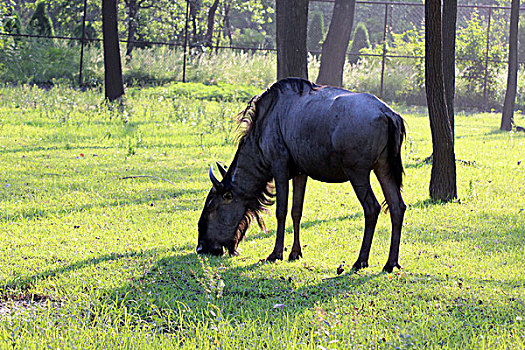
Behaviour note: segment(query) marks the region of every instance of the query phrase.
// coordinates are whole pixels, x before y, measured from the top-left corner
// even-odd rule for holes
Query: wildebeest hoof
[[[360,260],[356,261],[352,267],[352,271],[356,272],[360,270],[361,269],[365,268],[369,266],[367,261],[358,261]]]
[[[399,269],[403,268],[396,262],[397,263],[392,264],[388,263],[384,266],[383,271],[387,273],[392,273],[395,266],[396,267]]]
[[[266,261],[269,262],[275,262],[277,260],[283,260],[283,258],[282,253],[277,254],[279,253],[272,252],[267,258]]]
[[[302,252],[300,251],[295,251],[293,249],[289,255],[289,261],[299,260],[297,259],[302,258]]]

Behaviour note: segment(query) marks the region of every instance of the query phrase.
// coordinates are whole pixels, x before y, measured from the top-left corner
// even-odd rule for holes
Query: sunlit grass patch
[[[525,336],[525,280],[523,276],[525,232],[525,134],[498,132],[500,114],[459,114],[456,119],[456,147],[459,200],[438,205],[427,200],[431,166],[423,161],[432,153],[428,118],[422,113],[405,113],[409,135],[402,152],[406,170],[403,193],[407,206],[399,261],[404,268],[392,274],[380,273],[390,246],[390,220],[387,214],[380,215],[370,257],[370,266],[358,275],[347,273],[359,252],[364,224],[363,213],[350,185],[308,181],[302,225],[303,260],[263,265],[260,260],[269,254],[275,241],[274,207],[265,216],[269,234],[253,226],[240,246],[241,256],[216,258],[196,256],[197,222],[209,187],[208,168],[218,160],[229,164],[235,150],[232,116],[244,108],[246,101],[216,102],[171,95],[165,87],[130,91],[123,108],[102,104],[102,94],[95,91],[82,92],[59,87],[48,91],[27,87],[1,89],[0,103],[0,347],[31,348],[224,348],[430,348],[523,348]],[[285,247],[290,251],[292,242],[291,220],[287,223]],[[373,175],[373,187],[380,202],[384,198]],[[345,261],[345,273],[338,276],[335,269]],[[524,125],[524,117],[518,113],[516,123]],[[152,177],[123,178],[144,174]]]

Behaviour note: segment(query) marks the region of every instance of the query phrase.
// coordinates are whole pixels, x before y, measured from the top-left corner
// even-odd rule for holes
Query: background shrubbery
[[[426,105],[424,82],[424,29],[419,20],[421,7],[393,6],[395,12],[386,33],[386,44],[383,43],[384,18],[378,15],[378,6],[361,5],[356,13],[354,31],[348,50],[349,55],[344,74],[344,86],[350,90],[372,92],[385,100],[410,105]],[[258,51],[254,48],[273,48],[275,35],[272,25],[273,8],[267,3],[248,3],[234,2],[231,32],[220,34],[214,45],[231,44],[255,49],[219,50],[202,47],[199,36],[203,30],[204,18],[189,42],[192,49],[187,58],[185,81],[211,86],[216,85],[217,89],[206,88],[203,94],[212,99],[229,99],[230,94],[223,95],[225,84],[251,86],[260,90],[270,85],[276,78],[275,52]],[[473,7],[458,12],[456,79],[456,105],[460,108],[500,109],[506,87],[506,59],[508,23],[508,13],[501,9],[496,9],[492,12],[490,32],[487,31],[487,12]],[[67,41],[54,39],[0,37],[0,84],[34,84],[48,86],[59,84],[77,85],[79,78],[80,48],[76,40]],[[35,2],[19,14],[13,1],[9,0],[6,7],[0,9],[0,30],[5,32],[43,35],[56,34],[78,38],[82,34],[77,17],[79,8],[63,8],[54,3]],[[183,81],[183,50],[167,46],[136,45],[130,58],[124,54],[126,47],[122,43],[123,75],[125,85],[139,87],[163,85]],[[313,3],[310,15],[308,45],[313,54],[309,59],[310,80],[316,80],[319,63],[319,53],[330,19],[326,8],[318,3]],[[148,23],[147,19],[152,13],[142,11],[138,22],[142,21],[136,37],[140,40],[168,40],[163,36],[169,28],[177,28],[174,38],[169,39],[171,44],[181,44],[181,19],[175,15],[182,7],[173,8],[176,24],[163,17],[161,22]],[[99,41],[90,41],[85,50],[82,84],[91,87],[103,85],[103,56]],[[101,39],[96,3],[88,0],[88,10],[93,16],[86,25],[86,38]],[[518,108],[525,108],[525,84],[519,80]],[[386,48],[387,59],[381,91],[382,57]],[[125,20],[118,23],[122,38],[127,29]],[[184,89],[198,93],[192,85]],[[127,13],[121,7],[120,12],[126,19]],[[525,35],[522,27],[519,36]]]
[[[230,99],[234,96],[245,99],[246,95],[224,91],[227,84],[239,86],[242,91],[260,91],[275,82],[275,53],[218,51],[211,53],[190,54],[187,60],[186,81],[201,85],[190,85],[184,90],[216,100]],[[78,79],[79,48],[60,42],[42,46],[37,39],[16,44],[12,41],[0,50],[0,81],[9,84],[34,84],[47,86],[59,83],[75,85]],[[163,47],[135,50],[132,60],[123,63],[124,80],[127,86],[154,86],[174,83],[182,81],[182,52]],[[424,59],[391,58],[387,60],[384,79],[383,100],[410,105],[425,105],[424,74]],[[471,108],[482,105],[484,76],[479,70],[481,66],[477,61],[457,60],[456,103],[459,108]],[[380,95],[381,57],[364,56],[356,64],[346,63],[344,70],[343,85],[350,90]],[[506,87],[506,64],[490,62],[487,80],[487,107],[498,110],[502,104]],[[91,87],[102,86],[104,78],[102,48],[95,46],[86,47],[83,75],[84,84]],[[389,47],[389,52],[401,55],[422,56],[425,47],[418,43],[423,33],[415,29],[393,36],[393,42]],[[525,108],[525,81],[518,79],[517,109]],[[309,78],[315,80],[319,66],[318,57],[309,56]],[[471,55],[475,44],[468,42],[458,44],[458,55]],[[361,49],[363,53],[378,54],[383,48],[377,47],[369,49]],[[493,48],[492,57],[502,54],[502,48]],[[181,84],[172,84],[174,89],[180,89]],[[475,36],[460,34],[470,38],[475,42]],[[519,71],[520,79],[525,72]]]
[[[424,72],[424,32],[421,25],[403,29],[402,33],[390,32],[386,48],[387,54],[394,57],[387,57],[382,92],[381,87],[381,63],[384,46],[381,42],[371,43],[365,22],[358,22],[349,49],[350,56],[344,69],[344,86],[355,91],[365,91],[378,95],[385,100],[410,105],[425,105]],[[458,108],[486,108],[500,110],[506,88],[505,39],[492,33],[488,56],[487,74],[485,74],[485,55],[487,36],[484,17],[473,11],[458,27],[457,39],[456,86],[456,104]],[[240,50],[213,50],[198,47],[187,56],[186,81],[202,85],[189,85],[183,89],[177,83],[170,86],[214,100],[230,99],[234,96],[245,98],[242,94],[225,92],[226,84],[252,87],[258,91],[267,87],[276,79],[275,52]],[[67,41],[2,37],[0,49],[0,83],[49,85],[64,84],[77,84],[79,72],[79,47],[76,41]],[[182,81],[183,51],[165,47],[135,48],[132,59],[125,59],[123,44],[123,78],[127,86],[149,86],[169,84]],[[83,81],[86,86],[95,87],[103,85],[103,56],[101,46],[94,42],[86,47],[84,59]],[[323,17],[317,11],[311,19],[309,35],[309,45],[311,50],[319,50],[324,32]],[[35,14],[25,30],[38,34],[47,34],[53,28],[41,8],[41,2],[36,7]],[[12,11],[3,25],[15,33],[20,31],[16,13]],[[315,80],[319,65],[319,55],[311,55],[309,59],[309,78]],[[520,78],[516,108],[525,108],[525,84]],[[254,46],[261,41],[247,31],[243,44]],[[88,23],[88,38],[95,38],[96,30]],[[504,25],[495,20],[492,28]],[[420,58],[402,58],[407,56]]]

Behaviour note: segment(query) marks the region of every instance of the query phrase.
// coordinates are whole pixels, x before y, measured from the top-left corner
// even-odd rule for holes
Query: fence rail
[[[348,56],[381,57],[380,97],[384,95],[384,88],[385,68],[388,59],[423,59],[422,55],[400,55],[388,52],[389,35],[395,32],[396,26],[401,20],[395,21],[393,17],[397,16],[402,19],[407,16],[413,16],[417,18],[410,18],[410,22],[418,22],[422,27],[424,19],[424,3],[406,2],[374,1],[356,1],[356,13],[372,8],[373,15],[377,16],[378,21],[383,22],[382,28],[378,28],[381,32],[381,39],[377,46],[382,48],[380,54],[357,54],[347,53]],[[495,10],[510,11],[510,7],[504,6],[476,5],[459,5],[458,7],[458,20],[462,11],[484,11],[486,16],[485,29],[487,34],[484,46],[484,55],[482,63],[484,65],[483,94],[484,106],[487,107],[487,81],[489,73],[489,63],[504,62],[500,60],[495,60],[490,58],[492,19]],[[55,35],[51,36],[24,34],[4,33],[0,32],[0,36],[27,38],[35,38],[51,40],[61,40],[76,41],[80,43],[79,75],[78,85],[83,86],[83,54],[85,45],[90,42],[99,42],[103,39],[95,38],[87,38],[85,32],[87,17],[87,0],[84,0],[82,23],[82,37]],[[190,43],[188,39],[189,13],[189,4],[187,0],[184,17],[184,42],[133,40],[118,40],[122,43],[131,43],[139,45],[145,45],[166,46],[176,48],[182,48],[183,52],[182,73],[182,81],[186,82],[187,59],[188,49],[202,47],[201,44]],[[231,45],[221,45],[217,42],[212,48],[216,50],[229,50],[262,51],[276,51],[275,47],[251,47]],[[318,3],[332,6],[335,0],[311,0],[312,3]],[[414,10],[407,15],[405,10],[408,6]],[[469,58],[456,57],[456,60],[469,60]],[[309,51],[313,54],[319,54],[319,51]],[[519,11],[524,11],[525,7],[521,7]],[[406,26],[406,17],[403,22]],[[524,61],[519,61],[521,65]]]

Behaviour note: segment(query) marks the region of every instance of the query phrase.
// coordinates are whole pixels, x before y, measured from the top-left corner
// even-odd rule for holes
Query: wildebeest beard
[[[275,195],[274,191],[274,187],[272,183],[267,183],[257,194],[253,200],[248,201],[247,209],[243,217],[239,223],[235,234],[233,252],[228,246],[229,254],[236,254],[235,249],[239,242],[241,242],[245,237],[246,232],[254,219],[256,220],[262,231],[266,233],[267,229],[261,213],[266,212],[266,208],[273,204]]]

